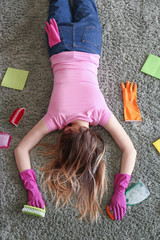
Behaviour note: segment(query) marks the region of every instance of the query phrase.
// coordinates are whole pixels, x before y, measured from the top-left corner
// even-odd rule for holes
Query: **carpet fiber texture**
[[[101,134],[106,144],[106,173],[108,181],[108,189],[101,204],[102,214],[97,224],[78,220],[79,215],[76,209],[68,206],[57,210],[51,200],[49,194],[43,194],[47,210],[46,217],[42,219],[26,215],[21,212],[23,206],[27,200],[27,193],[20,179],[14,156],[14,150],[18,143],[37,122],[43,117],[46,112],[52,90],[53,80],[47,48],[45,32],[44,28],[47,17],[49,4],[49,0],[0,0],[1,34],[0,45],[1,49],[0,66],[0,80],[1,82],[8,67],[29,70],[29,75],[24,90],[20,91],[0,86],[0,130],[11,134],[12,140],[9,148],[0,150],[1,209],[1,239],[6,240],[105,240],[156,240],[160,239],[160,226],[158,222],[160,213],[159,208],[160,178],[159,165],[160,155],[152,143],[160,138],[160,80],[140,72],[148,54],[160,55],[160,0],[96,0],[97,7],[103,32],[102,47],[102,53],[98,75],[100,87],[109,106],[131,138],[138,153],[136,163],[129,186],[136,182],[144,182],[151,194],[148,199],[135,206],[129,207],[123,221],[111,221],[106,213],[105,208],[110,201],[113,192],[114,174],[120,171],[121,152],[110,135],[100,126],[93,127],[95,131]],[[121,83],[128,80],[138,84],[138,103],[143,121],[128,123],[124,122]],[[41,174],[36,167],[41,166],[46,159],[37,152],[42,149],[40,146],[33,149],[30,154],[32,166],[36,173],[38,185],[42,191],[40,181]],[[10,124],[8,120],[13,111],[20,107],[26,107],[26,112],[17,128]],[[61,132],[57,131],[48,135],[44,138],[44,142],[55,141]]]

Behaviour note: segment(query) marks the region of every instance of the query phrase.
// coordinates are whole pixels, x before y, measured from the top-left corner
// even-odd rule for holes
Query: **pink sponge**
[[[7,133],[5,132],[0,132],[0,148],[8,148],[10,145],[11,140],[11,136]]]

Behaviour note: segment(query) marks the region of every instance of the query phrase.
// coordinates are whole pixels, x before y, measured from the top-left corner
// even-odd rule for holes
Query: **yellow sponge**
[[[160,154],[160,139],[158,139],[158,140],[153,143],[153,144]]]

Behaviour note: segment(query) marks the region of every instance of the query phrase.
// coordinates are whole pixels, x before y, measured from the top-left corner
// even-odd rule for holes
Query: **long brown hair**
[[[105,145],[101,137],[99,136],[91,130],[85,127],[81,127],[77,130],[73,131],[70,129],[62,133],[59,139],[57,144],[52,147],[45,144],[43,145],[48,146],[48,151],[43,154],[51,157],[51,161],[47,163],[44,167],[39,170],[42,172],[43,185],[47,187],[51,195],[52,199],[56,199],[56,208],[61,204],[63,206],[71,201],[71,196],[75,195],[76,204],[74,205],[78,208],[81,215],[81,218],[86,217],[89,213],[90,221],[98,220],[100,205],[101,200],[106,189],[105,164],[104,160],[102,160],[104,153],[105,149]]]

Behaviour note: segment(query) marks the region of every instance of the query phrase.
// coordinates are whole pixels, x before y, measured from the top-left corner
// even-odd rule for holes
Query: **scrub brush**
[[[22,212],[28,214],[40,217],[45,217],[46,210],[44,206],[44,209],[39,208],[28,205],[24,205],[23,210],[22,208]]]

